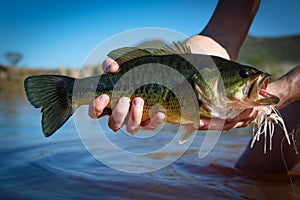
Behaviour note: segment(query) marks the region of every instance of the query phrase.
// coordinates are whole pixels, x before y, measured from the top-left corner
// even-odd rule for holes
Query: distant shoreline
[[[292,36],[268,38],[256,36],[257,37],[248,36],[240,51],[238,62],[253,66],[272,75],[272,80],[275,80],[281,76],[292,68],[300,63],[300,59],[299,55],[300,49],[300,35],[292,35]],[[0,64],[0,93],[7,92],[11,92],[20,88],[23,90],[23,81],[27,76],[41,74],[57,74],[71,76],[78,76],[78,68],[62,68],[64,67],[49,69],[41,69],[10,66]],[[99,66],[87,66],[81,69],[79,75],[82,77],[89,76],[102,73],[102,67],[98,65]],[[150,42],[161,42],[163,45],[163,41],[147,41],[148,46]]]
[[[29,75],[46,74],[60,74],[58,70],[50,70],[38,69],[24,68],[20,68],[9,66],[5,66],[1,65],[0,68],[0,94],[9,95],[13,95],[25,93],[23,83],[26,77],[31,76]]]

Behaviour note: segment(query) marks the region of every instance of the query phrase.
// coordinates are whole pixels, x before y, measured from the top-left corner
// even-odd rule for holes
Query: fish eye
[[[243,69],[244,70],[240,70],[239,73],[239,75],[243,78],[248,78],[249,76],[249,72],[248,71]]]

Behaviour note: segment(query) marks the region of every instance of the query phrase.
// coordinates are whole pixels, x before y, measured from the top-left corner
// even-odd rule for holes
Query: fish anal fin
[[[181,132],[182,132],[182,136],[180,140],[179,139],[179,144],[183,144],[187,142],[188,139],[195,133],[196,133],[196,129],[197,130],[193,124],[188,124],[184,125],[181,125],[180,129],[182,129]]]

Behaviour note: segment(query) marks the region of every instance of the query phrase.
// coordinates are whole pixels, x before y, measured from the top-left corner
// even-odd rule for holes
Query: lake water
[[[293,186],[286,175],[256,174],[243,172],[234,168],[234,164],[241,154],[251,138],[251,134],[239,134],[225,133],[221,135],[217,143],[209,154],[203,158],[199,159],[199,149],[205,137],[204,133],[199,132],[192,143],[181,157],[177,158],[182,150],[179,144],[168,151],[157,153],[148,154],[139,160],[133,159],[119,152],[108,151],[103,147],[98,146],[104,142],[98,142],[91,133],[95,128],[87,122],[81,128],[86,129],[87,137],[78,136],[73,117],[56,133],[52,137],[46,138],[42,134],[40,122],[41,116],[39,110],[35,109],[21,96],[9,96],[0,94],[0,131],[1,135],[0,158],[0,199],[134,199],[300,199],[300,183],[299,178],[294,181]],[[136,153],[154,152],[171,141],[177,130],[175,126],[165,126],[160,134],[147,138],[139,137],[132,137],[121,131],[114,133],[105,127],[105,119],[99,120],[108,139],[126,151]],[[101,162],[87,150],[82,139],[102,150],[102,158],[109,164]],[[170,158],[176,160],[158,170],[151,163],[163,163]],[[136,172],[151,171],[146,173],[128,173],[133,168]],[[110,161],[115,168],[123,169],[123,171],[111,168]]]

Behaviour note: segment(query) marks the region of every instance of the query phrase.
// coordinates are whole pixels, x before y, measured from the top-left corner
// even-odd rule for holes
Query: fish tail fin
[[[50,136],[66,122],[70,118],[73,113],[73,109],[72,104],[72,95],[73,87],[75,79],[71,77],[58,75],[38,75],[36,76],[30,76],[25,79],[24,84],[26,95],[31,104],[36,108],[41,108],[42,116],[42,124],[43,132],[46,137]]]

